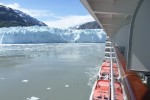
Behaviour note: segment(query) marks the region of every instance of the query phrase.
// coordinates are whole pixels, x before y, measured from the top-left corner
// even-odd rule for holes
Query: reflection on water
[[[94,80],[96,79],[96,73],[98,72],[98,68],[102,61],[104,56],[104,44],[74,44],[68,43],[70,44],[41,44],[31,45],[33,44],[27,45],[0,45],[0,84],[1,82],[0,89],[1,89],[0,94],[0,100],[88,100]]]

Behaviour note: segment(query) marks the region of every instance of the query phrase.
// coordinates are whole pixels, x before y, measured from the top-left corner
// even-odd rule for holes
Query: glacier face
[[[98,29],[87,29],[83,30],[77,29],[64,29],[52,28],[45,26],[32,26],[30,27],[16,27],[4,28],[0,28],[0,44],[19,44],[36,43],[96,43],[105,42],[106,34],[102,31],[104,30]]]

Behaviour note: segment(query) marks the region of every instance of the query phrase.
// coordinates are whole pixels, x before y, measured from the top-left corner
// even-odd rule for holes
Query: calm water
[[[53,44],[19,45],[0,45],[0,100],[88,100],[91,92],[91,88],[96,78],[96,74],[98,73],[98,67],[102,62],[104,55],[104,44],[73,44]]]

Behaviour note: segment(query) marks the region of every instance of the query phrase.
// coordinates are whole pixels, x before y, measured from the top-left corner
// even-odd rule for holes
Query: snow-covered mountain
[[[22,12],[23,11],[18,10],[14,10],[19,16],[23,18],[23,19],[27,24],[28,25],[30,26],[31,23],[33,27],[35,25],[42,26],[46,26],[46,24],[40,21],[39,21],[35,18],[34,18],[27,14]]]
[[[66,29],[50,28],[46,26],[40,26],[42,27],[36,26],[32,26],[30,27],[16,27],[4,28],[0,28],[0,43],[3,44],[17,44],[34,43],[96,43],[105,42],[106,34],[102,31],[104,30],[98,29],[87,29],[83,30],[79,29]]]
[[[93,22],[88,22],[83,24],[74,26],[75,27],[69,27],[72,29],[101,29],[101,28],[96,21],[91,21]]]
[[[19,26],[35,26],[33,25],[42,26],[46,26],[46,24],[45,24],[42,22],[41,22],[34,18],[29,15],[26,14],[21,11],[17,10],[15,10],[11,8],[1,5],[0,6],[0,27],[4,27]]]

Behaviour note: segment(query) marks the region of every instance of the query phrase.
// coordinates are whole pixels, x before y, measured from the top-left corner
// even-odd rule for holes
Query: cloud
[[[94,21],[93,17],[89,15],[80,16],[78,15],[74,15],[70,16],[60,17],[60,19],[47,21],[42,21],[45,23],[49,26],[51,27],[64,28],[72,27],[78,25],[82,24],[87,22]]]
[[[37,9],[27,9],[22,7],[17,3],[10,4],[0,3],[0,4],[14,9],[19,10],[30,15],[31,16],[36,18],[49,17],[55,15],[49,11],[45,10]]]

